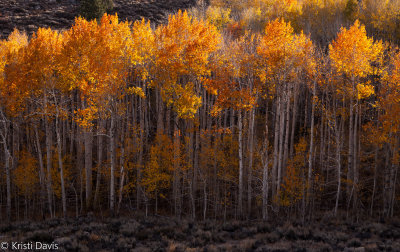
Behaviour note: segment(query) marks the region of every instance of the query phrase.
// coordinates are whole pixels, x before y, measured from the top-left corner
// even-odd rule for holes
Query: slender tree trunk
[[[84,191],[83,193],[84,187],[84,181],[83,175],[84,163],[84,152],[83,147],[84,143],[83,141],[84,137],[81,129],[77,124],[76,126],[76,135],[75,133],[76,139],[75,141],[76,145],[76,162],[79,179],[79,199],[80,207],[79,212],[82,213],[84,206],[84,201],[83,197]]]
[[[11,182],[10,163],[10,155],[6,140],[6,134],[4,134],[2,138],[4,150],[5,165],[6,179],[6,188],[7,194],[6,203],[7,201],[6,210],[6,215],[7,221],[8,223],[11,219]],[[7,127],[9,126],[6,126],[6,123],[4,123],[6,128]]]
[[[242,111],[238,111],[238,134],[239,154],[239,193],[238,206],[239,216],[242,217],[243,211],[243,139],[242,135],[243,131],[242,126]]]
[[[297,84],[295,84],[294,89],[294,98],[293,107],[292,122],[290,138],[290,152],[289,156],[292,157],[293,157],[294,147],[294,140],[295,132],[297,117],[297,107],[299,92],[299,85]]]
[[[391,155],[390,152],[389,144],[387,142],[385,145],[385,163],[384,170],[383,197],[383,215],[386,217],[390,216],[389,215],[389,198],[388,200],[390,193],[390,170],[389,166],[390,156]],[[391,137],[391,134],[388,135]]]
[[[282,175],[286,174],[285,173],[287,163],[288,159],[289,151],[289,147],[290,129],[290,125],[289,121],[290,119],[290,115],[291,95],[291,90],[289,86],[288,88],[288,92],[286,108],[285,119],[285,127],[286,127],[285,131],[285,135],[283,161],[283,167]]]
[[[262,210],[263,219],[267,221],[268,215],[268,208],[267,210],[268,204],[268,193],[269,187],[268,189],[268,184],[269,174],[268,176],[269,155],[268,151],[269,145],[269,141],[268,137],[269,133],[268,120],[268,112],[269,114],[268,107],[268,100],[266,103],[265,128],[265,141],[264,145],[265,151],[265,155],[263,169],[262,191],[262,197],[263,201]]]
[[[214,197],[214,218],[216,219],[220,204],[219,189],[220,191],[218,180],[218,174],[217,159],[217,155],[214,155],[213,170],[213,188],[215,188]],[[214,147],[213,145],[214,151],[214,153],[217,153],[217,150],[219,146],[219,141],[221,137],[220,138],[220,133],[217,132],[214,142]],[[221,125],[222,121],[221,118],[218,118],[219,123],[220,123],[219,127],[221,128],[222,127]],[[211,142],[211,135],[209,141]]]
[[[58,112],[57,110],[56,125],[56,129],[57,145],[58,157],[58,161],[60,172],[60,179],[62,198],[62,204],[63,216],[65,219],[67,214],[66,203],[66,194],[65,190],[64,173],[62,155],[62,151],[61,130],[59,124]]]
[[[193,213],[193,219],[197,218],[196,217],[196,213],[195,211],[196,205],[195,205],[198,180],[199,166],[199,161],[200,141],[200,128],[197,126],[195,126],[195,141],[194,156],[193,183],[193,194],[194,199],[192,203]]]
[[[89,211],[91,210],[92,194],[92,151],[93,139],[92,128],[91,128],[86,132],[84,133],[85,151],[85,164],[86,190],[86,210]]]
[[[279,143],[278,162],[278,169],[277,174],[278,172],[277,179],[277,193],[279,199],[282,176],[283,156],[283,149],[284,137],[285,129],[284,131],[285,123],[285,104],[284,99],[281,99],[280,116],[280,124],[279,128],[281,129],[279,136]]]
[[[162,134],[164,130],[163,121],[163,103],[161,97],[160,91],[157,90],[156,93],[157,111],[157,134]]]
[[[35,138],[37,151],[39,163],[39,178],[41,191],[40,194],[40,201],[42,206],[42,210],[44,208],[43,205],[45,201],[45,193],[46,195],[45,188],[45,176],[43,160],[42,152],[40,142],[38,130],[36,123],[34,127],[35,133]]]
[[[145,129],[145,113],[144,108],[146,104],[144,100],[145,99],[139,98],[140,107],[139,116],[140,131],[139,136],[140,140],[139,147],[139,154],[138,161],[139,165],[137,168],[137,180],[136,184],[137,190],[136,188],[137,204],[137,208],[139,211],[140,207],[142,193],[141,180],[141,171],[143,164],[143,146],[145,143],[144,137]]]
[[[373,214],[374,200],[376,192],[377,175],[378,165],[378,154],[379,148],[377,145],[375,148],[375,154],[374,171],[374,176],[373,189],[371,199],[370,212],[370,216],[374,215]]]
[[[170,124],[171,122],[171,108],[168,106],[166,110],[166,120],[165,133],[169,136],[171,128]]]
[[[207,220],[206,219],[207,207],[207,192],[206,181],[204,181],[203,191],[204,197],[203,212],[203,221]]]
[[[180,135],[179,131],[178,126],[179,119],[177,115],[175,116],[174,129],[174,170],[173,177],[174,175],[173,188],[174,208],[175,216],[180,218],[180,182],[180,161],[179,163],[180,155],[180,140],[179,142]]]
[[[52,198],[52,179],[51,175],[52,163],[52,153],[51,149],[52,145],[52,140],[50,128],[48,119],[46,114],[44,120],[45,124],[46,138],[46,157],[47,161],[46,165],[47,169],[47,185],[48,201],[49,207],[50,217],[53,218],[53,214],[52,207],[53,203]]]
[[[74,119],[71,119],[70,128],[69,130],[70,134],[70,140],[69,153],[72,154],[74,149],[75,137],[75,125],[76,123]],[[71,110],[74,111],[76,110],[75,103],[75,102],[71,102]],[[70,99],[72,100],[70,101],[74,101],[74,96],[72,93]]]
[[[274,198],[276,195],[276,191],[278,182],[277,178],[278,162],[278,157],[279,137],[280,131],[279,127],[281,104],[280,100],[282,99],[279,95],[278,98],[276,102],[275,119],[274,130],[274,149],[273,158],[272,179],[272,194]]]
[[[396,189],[397,180],[398,170],[398,164],[393,164],[392,177],[391,175],[393,183],[392,184],[392,193],[390,201],[391,199],[390,217],[393,218],[394,210],[395,201]]]
[[[255,108],[252,108],[252,109],[249,114],[250,117],[249,122],[249,149],[249,155],[248,159],[249,163],[248,170],[248,204],[247,208],[248,214],[248,218],[252,217],[251,216],[252,195],[252,178],[253,162],[254,142],[254,128],[255,112]]]
[[[97,166],[96,183],[94,199],[94,203],[93,201],[94,206],[97,206],[98,202],[99,193],[101,181],[102,164],[103,160],[103,137],[100,135],[104,127],[104,121],[105,120],[99,119],[99,123],[97,131],[98,132],[97,141],[98,139],[97,154]]]
[[[358,176],[357,163],[358,155],[357,140],[358,120],[358,115],[359,109],[358,102],[357,100],[355,113],[354,117],[355,117],[354,123],[353,144],[354,149],[353,152],[353,190],[353,210],[355,214],[358,214],[356,210],[357,210],[358,192]]]
[[[335,204],[334,215],[337,216],[337,212],[339,203],[341,188],[341,140],[341,129],[342,125],[337,125],[337,121],[335,121],[335,125],[336,149],[337,172],[337,188],[336,199]],[[342,116],[341,123],[342,124],[343,124],[343,118]]]
[[[62,136],[63,136],[62,141],[62,151],[64,157],[66,155],[67,147],[67,140],[68,132],[67,127],[68,129],[68,120],[66,119],[67,120],[63,120],[62,127],[62,133],[63,131]]]
[[[194,126],[192,122],[188,121],[187,123],[187,127],[188,129],[186,133],[187,134],[187,138],[189,141],[187,144],[187,151],[189,159],[189,163],[193,164],[193,167],[190,174],[188,174],[189,190],[190,202],[191,212],[191,216],[192,220],[195,220],[195,205],[194,184],[194,153],[193,149],[194,145],[194,133],[193,135]]]
[[[349,114],[350,112],[349,119],[349,140],[348,138],[349,144],[348,162],[347,177],[347,181],[349,181],[353,180],[352,171],[353,173],[353,163],[354,159],[353,157],[354,145],[353,147],[354,141],[353,135],[354,131],[353,126],[354,126],[353,119],[353,104],[354,88],[355,90],[354,83],[354,77],[352,77],[352,91],[350,101]],[[351,189],[349,183],[347,183],[346,190],[348,204],[349,204],[350,198]]]
[[[120,177],[119,196],[117,211],[117,215],[119,215],[121,205],[123,196],[123,189],[125,176],[124,161],[125,150],[124,143],[124,130],[122,129],[123,132],[121,134],[121,142],[122,148],[121,146],[120,161],[120,167],[121,165],[120,172]]]
[[[114,131],[115,125],[115,117],[114,113],[112,113],[111,117],[110,134],[109,132],[110,138],[110,210],[112,215],[116,214],[115,213],[114,211],[115,209],[115,173],[114,175],[115,169],[115,135]]]
[[[313,94],[312,105],[311,120],[310,139],[310,144],[308,162],[308,172],[307,185],[307,189],[306,204],[309,205],[310,198],[311,194],[312,182],[312,168],[313,170],[312,162],[314,146],[314,122],[315,108],[316,88],[316,81],[315,79],[313,86]]]

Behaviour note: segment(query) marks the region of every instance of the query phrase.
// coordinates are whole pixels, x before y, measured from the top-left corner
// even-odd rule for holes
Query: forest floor
[[[8,225],[0,224],[0,242],[16,242],[23,244],[40,242],[40,244],[57,244],[59,251],[200,251],[400,251],[400,221],[393,220],[387,223],[369,222],[362,222],[355,224],[333,221],[327,221],[304,225],[289,223],[274,224],[260,221],[245,222],[233,221],[224,224],[213,221],[195,222],[157,216],[153,217],[100,219],[92,217],[83,217],[72,219],[54,219],[42,222],[22,222]]]
[[[5,39],[16,28],[22,31],[26,31],[29,36],[40,27],[49,27],[53,29],[62,30],[70,28],[72,25],[76,16],[79,16],[79,1],[75,0],[0,0],[0,39]],[[195,5],[196,0],[114,0],[114,8],[110,13],[117,13],[121,21],[127,20],[131,21],[138,20],[145,18],[157,23],[165,21],[169,14],[181,9],[185,9]]]

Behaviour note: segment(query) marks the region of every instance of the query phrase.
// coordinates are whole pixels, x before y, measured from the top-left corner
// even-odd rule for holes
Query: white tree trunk
[[[110,210],[113,216],[115,214],[114,209],[115,211],[115,173],[114,175],[115,169],[115,136],[114,132],[115,124],[115,117],[114,113],[112,113],[111,117],[110,134],[109,132],[110,138],[110,187]]]
[[[274,149],[273,158],[272,177],[272,192],[273,198],[276,194],[277,184],[278,183],[277,178],[278,163],[279,135],[280,131],[279,127],[281,104],[280,100],[281,100],[280,96],[279,96],[276,102],[277,105],[275,113],[274,135]]]
[[[85,182],[86,192],[85,190],[86,202],[86,210],[90,211],[91,207],[92,197],[92,149],[93,141],[92,130],[91,128],[86,132],[84,133],[85,151],[85,174],[86,178]]]
[[[242,125],[242,111],[238,111],[238,139],[239,149],[238,147],[239,153],[238,152],[239,158],[239,193],[238,206],[239,216],[242,217],[243,211],[243,147],[242,130],[243,132]]]
[[[41,204],[44,205],[45,199],[46,190],[45,187],[45,176],[43,160],[42,152],[40,142],[38,130],[38,128],[36,124],[34,127],[35,132],[35,136],[36,146],[38,156],[39,164],[39,176],[40,186],[41,190],[40,195]]]
[[[286,106],[285,121],[285,136],[283,158],[282,169],[284,169],[282,172],[283,177],[285,174],[287,162],[288,161],[289,149],[290,129],[290,125],[289,121],[290,119],[290,114],[291,96],[291,92],[292,94],[290,87],[288,87],[288,93]]]
[[[50,128],[47,116],[45,116],[44,121],[45,121],[46,141],[46,156],[47,164],[46,162],[47,174],[47,185],[48,201],[50,213],[51,218],[53,218],[53,214],[52,207],[53,203],[52,196],[52,179],[51,175],[52,163],[52,153],[51,149],[52,147],[52,140]]]
[[[3,133],[2,134],[2,138],[5,158],[5,162],[6,182],[7,195],[6,202],[6,217],[9,222],[11,219],[11,183],[10,164],[10,155],[9,150],[7,144],[6,138],[7,134]],[[5,127],[7,127],[6,124],[7,123],[4,123]],[[5,131],[7,131],[6,128]]]
[[[247,209],[249,219],[251,216],[252,194],[252,176],[253,162],[254,142],[254,128],[255,112],[255,108],[252,108],[249,115],[250,115],[249,132],[249,155],[248,178],[248,199],[247,203],[248,203]]]
[[[65,190],[64,173],[62,157],[62,148],[61,135],[60,131],[59,120],[58,115],[56,118],[56,129],[57,145],[58,157],[58,161],[60,172],[60,180],[62,197],[62,201],[63,217],[66,218],[67,211],[66,206],[66,194]]]
[[[277,179],[277,194],[279,198],[280,192],[281,182],[282,178],[283,154],[284,132],[285,133],[284,127],[285,129],[285,104],[284,99],[281,99],[280,102],[281,103],[280,108],[280,124],[279,128],[281,129],[279,136],[279,142],[278,161],[278,167],[277,174],[278,172]]]
[[[310,144],[308,162],[308,170],[307,187],[306,204],[309,205],[310,195],[311,197],[312,179],[312,173],[313,165],[312,167],[313,162],[312,162],[314,146],[314,120],[315,108],[316,88],[316,80],[314,81],[313,90],[313,95],[312,102],[311,107],[312,105],[311,120],[310,139]]]
[[[352,79],[352,91],[350,100],[349,113],[350,113],[349,118],[349,140],[348,138],[349,144],[348,162],[347,177],[347,181],[351,181],[353,178],[352,174],[353,170],[353,160],[354,162],[353,153],[354,149],[353,142],[354,141],[353,136],[354,131],[353,128],[354,123],[353,122],[353,105],[354,85],[354,76]],[[348,205],[350,201],[350,196],[351,192],[350,185],[351,184],[347,183],[346,190]]]
[[[98,132],[97,141],[98,139],[97,154],[97,165],[96,184],[94,198],[94,199],[93,203],[96,208],[98,201],[98,197],[100,188],[101,176],[102,167],[103,157],[103,138],[100,134],[104,126],[104,121],[101,119],[99,119]]]
[[[262,210],[263,219],[266,220],[268,217],[268,208],[267,210],[268,202],[268,181],[269,177],[268,172],[269,159],[268,155],[269,155],[268,151],[269,145],[268,132],[269,134],[268,121],[268,112],[269,114],[268,107],[268,100],[266,105],[265,126],[265,141],[264,146],[265,150],[265,154],[263,169],[262,191],[262,197],[263,201]]]
[[[295,84],[294,88],[294,92],[293,97],[294,95],[293,109],[292,120],[291,133],[290,138],[291,136],[290,143],[290,152],[289,156],[292,157],[293,157],[294,147],[294,140],[295,132],[297,117],[297,107],[299,92],[299,85],[297,84]]]
[[[337,125],[337,121],[335,121],[335,132],[336,148],[336,152],[337,172],[337,186],[336,199],[335,204],[334,215],[337,216],[337,213],[339,202],[341,190],[341,151],[342,141],[341,137],[342,133],[343,118],[342,116],[340,126]]]

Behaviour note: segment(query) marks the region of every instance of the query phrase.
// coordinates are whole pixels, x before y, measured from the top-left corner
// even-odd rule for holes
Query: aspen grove
[[[71,217],[94,211],[114,215],[140,211],[146,214],[170,215],[200,220],[211,219],[267,219],[276,216],[294,217],[306,220],[323,213],[357,219],[368,216],[391,217],[398,215],[399,206],[400,124],[400,53],[396,46],[398,34],[386,19],[373,20],[373,1],[299,1],[266,1],[239,2],[211,1],[211,5],[171,14],[166,23],[155,26],[148,21],[121,22],[116,15],[105,15],[99,20],[89,21],[79,17],[70,29],[63,31],[41,28],[29,38],[17,29],[6,39],[0,41],[0,221],[34,218]]]

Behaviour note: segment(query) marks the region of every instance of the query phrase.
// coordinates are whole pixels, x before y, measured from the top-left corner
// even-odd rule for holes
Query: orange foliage
[[[380,60],[383,52],[383,46],[382,42],[374,42],[372,38],[367,37],[365,27],[356,20],[354,24],[348,29],[342,28],[336,39],[329,45],[329,55],[333,66],[337,73],[346,75],[352,79],[351,87],[346,87],[342,92],[357,95],[359,99],[366,98],[373,94],[374,90],[372,86],[366,82],[360,84],[360,79],[372,74],[379,74],[373,70],[375,69],[372,64],[372,63]],[[357,94],[352,92],[352,88],[357,88]],[[356,83],[357,87],[353,87]]]
[[[161,88],[162,95],[169,105],[173,105],[180,118],[192,118],[201,104],[201,99],[196,91],[200,76],[209,75],[210,73],[208,66],[210,54],[217,50],[220,40],[220,35],[215,26],[211,25],[206,22],[192,18],[185,12],[180,11],[175,15],[169,15],[168,24],[160,26],[155,32],[157,44],[157,57],[155,70],[156,80],[156,85]]]
[[[152,198],[160,196],[165,198],[164,190],[169,188],[170,184],[172,180],[172,174],[174,167],[174,147],[172,141],[167,135],[161,134],[156,136],[155,144],[150,148],[149,159],[143,170],[143,176],[141,182],[142,185],[145,189],[147,194]]]
[[[14,116],[18,112],[24,108],[24,101],[26,90],[19,89],[20,79],[24,74],[21,62],[22,62],[25,49],[28,44],[28,40],[25,33],[21,33],[17,30],[14,30],[7,40],[0,41],[0,103],[7,108],[6,112],[10,115]]]
[[[276,85],[295,81],[302,69],[303,70],[310,74],[314,74],[315,68],[315,63],[313,57],[313,45],[310,39],[302,33],[296,36],[290,24],[282,20],[277,19],[268,23],[265,29],[265,33],[261,40],[257,51],[261,58],[261,64],[262,70],[259,75],[262,82],[270,83],[270,89],[273,90]]]
[[[18,165],[14,171],[13,169],[13,180],[18,189],[18,192],[20,195],[31,196],[37,191],[39,187],[38,162],[36,158],[29,152],[25,150],[20,152],[20,157]]]
[[[303,198],[306,191],[307,185],[306,186],[304,176],[305,162],[307,154],[307,142],[303,136],[295,147],[296,153],[294,157],[290,160],[289,160],[285,175],[283,178],[282,189],[279,203],[284,206],[289,206],[296,203]]]

